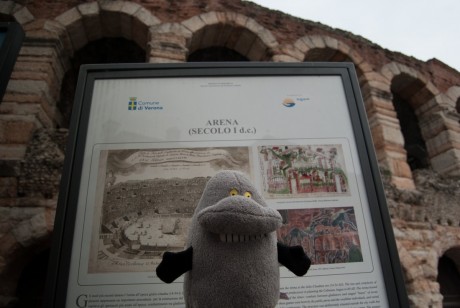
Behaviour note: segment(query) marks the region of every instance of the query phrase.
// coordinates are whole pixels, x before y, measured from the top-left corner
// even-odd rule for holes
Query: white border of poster
[[[164,65],[88,67],[81,72],[73,118],[70,156],[63,179],[59,206],[66,209],[58,213],[56,231],[60,232],[54,250],[57,266],[51,276],[49,289],[62,289],[65,295],[51,296],[51,302],[69,307],[125,307],[182,306],[182,278],[167,286],[156,277],[155,270],[165,250],[183,250],[191,216],[207,179],[223,169],[239,170],[247,174],[266,198],[267,204],[282,213],[283,225],[278,232],[278,240],[288,245],[301,245],[312,260],[312,267],[306,276],[300,278],[281,267],[281,293],[278,307],[326,307],[340,304],[345,307],[385,307],[406,305],[405,293],[391,231],[388,227],[385,204],[379,186],[378,171],[370,172],[368,164],[375,169],[376,164],[365,119],[349,107],[363,112],[353,68],[350,64],[321,65],[295,64],[240,64],[217,67],[211,65]],[[377,193],[369,190],[368,178],[374,179]]]

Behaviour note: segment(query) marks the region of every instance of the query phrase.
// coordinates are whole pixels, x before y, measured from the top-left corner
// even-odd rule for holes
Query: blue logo
[[[292,107],[294,107],[296,105],[294,101],[290,98],[286,98],[285,100],[284,98],[282,105],[289,108]]]
[[[137,108],[137,97],[130,97],[129,100],[128,106],[128,110],[136,110]]]

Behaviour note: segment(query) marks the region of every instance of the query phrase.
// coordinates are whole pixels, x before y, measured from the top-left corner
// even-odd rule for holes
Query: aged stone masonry
[[[460,254],[460,73],[434,58],[426,62],[387,50],[361,37],[317,23],[296,18],[240,0],[217,0],[57,1],[8,1],[0,1],[0,21],[17,21],[27,34],[0,108],[0,306],[17,303],[31,307],[40,301],[57,200],[58,186],[64,155],[68,124],[78,68],[81,63],[114,62],[144,62],[157,63],[199,61],[263,61],[286,62],[319,61],[352,61],[356,67],[375,146],[385,184],[395,234],[412,307],[441,307],[443,302],[459,303]],[[25,287],[30,282],[34,287]]]

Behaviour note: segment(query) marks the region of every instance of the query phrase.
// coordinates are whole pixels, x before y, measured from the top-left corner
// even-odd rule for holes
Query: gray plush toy
[[[298,276],[304,275],[310,267],[310,261],[300,246],[290,247],[277,243],[276,230],[282,224],[282,218],[277,211],[269,208],[259,193],[251,183],[242,173],[233,171],[222,171],[209,180],[193,217],[186,250],[178,253],[166,252],[156,271],[158,277],[165,282],[169,283],[185,273],[184,296],[187,307],[273,307],[277,304],[279,296],[279,262]]]

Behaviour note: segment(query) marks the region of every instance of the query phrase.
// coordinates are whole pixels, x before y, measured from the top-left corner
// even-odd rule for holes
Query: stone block
[[[20,10],[16,11],[13,15],[16,21],[22,25],[24,25],[34,20],[34,17],[26,7],[22,7]]]
[[[348,55],[350,53],[351,47],[347,44],[344,42],[340,40],[338,40],[337,46],[337,50],[342,53],[346,55]]]
[[[152,56],[148,59],[148,63],[183,63],[186,61],[184,60],[178,60],[166,58]]]
[[[286,45],[283,45],[281,48],[281,53],[291,58],[297,59],[294,62],[302,62],[304,58],[304,53],[294,46],[290,44]],[[293,61],[286,61],[288,62],[292,62]]]
[[[403,178],[395,176],[392,176],[391,181],[392,184],[401,189],[413,190],[415,189],[415,185],[412,179],[410,178]]]
[[[354,49],[353,48],[349,54],[350,59],[351,59],[355,66],[360,66],[362,62],[363,64],[364,59],[358,51]]]
[[[460,149],[451,149],[431,158],[431,164],[434,170],[440,173],[440,174],[449,175],[455,176],[460,175]]]
[[[276,39],[271,32],[262,26],[254,20],[250,18],[249,18],[246,23],[245,28],[259,37],[260,40],[269,48],[275,48],[279,45]]]
[[[43,29],[50,32],[55,34],[59,39],[65,51],[69,57],[73,56],[74,51],[73,48],[71,40],[67,31],[64,25],[63,26],[60,22],[53,20],[46,20],[43,26]],[[60,61],[63,61],[62,57]]]
[[[326,47],[326,45],[322,37],[323,36],[316,35],[312,35],[314,36],[310,36],[311,42],[312,42],[314,47],[312,48],[317,48],[322,49]]]
[[[31,138],[33,133],[37,126],[36,120],[34,116],[0,115],[0,142],[7,144],[25,144],[29,142]]]
[[[387,64],[382,68],[381,73],[387,80],[392,80],[393,78],[394,77],[400,74],[401,74],[401,72],[398,65],[394,62],[391,62]]]
[[[393,160],[392,162],[392,166],[390,169],[390,170],[394,176],[405,178],[412,178],[412,173],[410,168],[406,161],[400,160]]]
[[[62,24],[64,26],[68,33],[74,50],[79,50],[88,43],[88,41],[82,19],[82,16],[76,7],[74,7],[55,18],[55,20]]]
[[[214,12],[209,12],[199,15],[199,16],[203,21],[206,25],[214,25],[219,23],[220,21],[218,16],[216,12],[212,11]]]
[[[131,40],[133,32],[132,27],[133,16],[137,11],[141,9],[141,7],[139,4],[131,2],[124,2],[124,3],[121,9],[121,35],[125,38]]]
[[[0,13],[5,15],[9,15],[13,13],[16,5],[13,1],[1,1],[0,4]]]
[[[290,56],[286,55],[276,55],[272,57],[271,61],[276,62],[299,62],[299,60]]]
[[[227,20],[234,24],[238,26],[244,27],[246,24],[249,18],[246,16],[245,15],[233,12],[226,12]]]
[[[256,39],[253,43],[251,47],[246,56],[249,60],[254,61],[267,61],[271,60],[268,57],[270,54],[267,49],[267,47],[260,39]],[[288,58],[283,58],[286,59]]]
[[[81,4],[77,7],[79,11],[82,16],[83,23],[88,41],[94,41],[99,39],[103,37],[102,28],[102,24],[100,18],[100,8],[97,1],[88,3]]]
[[[133,15],[132,26],[132,38],[139,46],[145,50],[147,50],[147,45],[149,38],[149,28],[156,25],[160,23],[160,20],[151,14],[147,9],[141,8]]]
[[[255,41],[256,37],[253,33],[248,31],[249,30],[244,30],[239,37],[235,44],[234,49],[238,52],[244,56],[247,56],[250,49],[252,45]]]
[[[338,50],[338,40],[334,38],[328,36],[324,36],[323,39],[325,43],[326,46],[334,50]]]
[[[183,25],[193,33],[194,33],[206,26],[206,24],[199,16],[195,16],[193,17],[188,19],[182,22],[182,26]]]
[[[34,243],[39,239],[45,238],[48,234],[48,229],[47,227],[45,209],[40,209],[41,211],[29,219],[21,221],[20,223],[16,225],[12,232],[13,235],[19,244],[20,244],[24,247],[28,247]]]
[[[435,137],[428,140],[426,140],[427,151],[428,151],[430,157],[436,156],[451,149],[456,148],[460,148],[460,134],[456,133],[456,132],[444,130]]]

